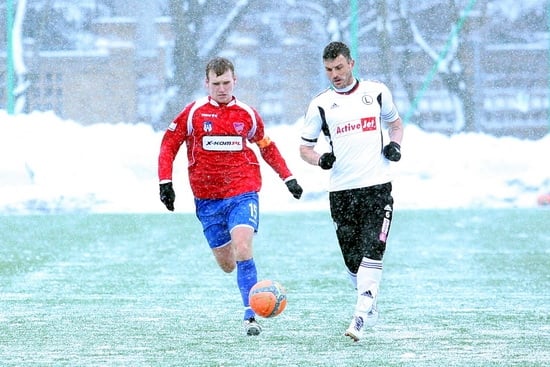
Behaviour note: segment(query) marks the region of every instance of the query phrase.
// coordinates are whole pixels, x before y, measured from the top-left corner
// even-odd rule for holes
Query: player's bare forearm
[[[301,145],[300,148],[300,155],[303,160],[309,164],[317,166],[319,162],[320,154],[313,149],[315,148],[311,146]]]
[[[390,140],[395,142],[399,144],[401,144],[403,136],[403,126],[401,118],[399,118],[388,124],[389,125],[388,132]]]

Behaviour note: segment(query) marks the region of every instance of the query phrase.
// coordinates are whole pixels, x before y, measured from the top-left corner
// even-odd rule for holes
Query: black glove
[[[302,187],[299,185],[296,179],[291,179],[285,183],[288,189],[296,199],[300,199],[301,195],[302,195],[303,191]]]
[[[175,192],[174,191],[172,186],[172,182],[167,182],[169,183],[163,183],[159,185],[160,187],[160,198],[161,202],[165,205],[168,210],[173,211],[174,211]]]
[[[400,160],[401,157],[400,146],[399,144],[393,141],[389,141],[391,142],[383,148],[383,154],[388,160],[396,162]]]
[[[329,152],[331,153],[325,153],[320,156],[318,164],[322,169],[327,170],[331,169],[333,166],[334,161],[335,163],[336,158],[333,152]]]

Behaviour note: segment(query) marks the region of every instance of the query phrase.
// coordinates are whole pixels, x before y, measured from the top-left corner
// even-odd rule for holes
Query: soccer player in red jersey
[[[263,120],[255,109],[237,99],[233,94],[236,78],[233,64],[227,58],[217,57],[208,62],[206,69],[206,86],[209,95],[189,103],[171,123],[163,136],[158,161],[158,173],[160,185],[160,199],[170,211],[174,210],[175,194],[172,184],[173,163],[182,143],[186,144],[187,150],[189,181],[195,199],[196,215],[202,225],[205,237],[221,269],[228,274],[237,268],[237,281],[244,307],[244,327],[247,335],[258,335],[262,330],[255,318],[255,314],[249,305],[248,296],[250,290],[257,281],[257,271],[253,256],[253,237],[258,229],[259,217],[258,194],[262,182],[259,162],[255,152],[249,147],[248,143],[257,144],[262,159],[269,164],[284,182],[291,193],[296,199],[300,198],[303,190],[293,176],[275,143],[265,134]]]

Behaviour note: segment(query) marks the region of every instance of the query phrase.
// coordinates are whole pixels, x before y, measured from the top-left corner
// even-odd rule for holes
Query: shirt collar
[[[359,81],[356,79],[354,79],[354,82],[350,85],[344,88],[339,89],[333,87],[334,91],[339,94],[343,94],[346,95],[350,94],[356,90],[359,85]]]
[[[225,106],[232,106],[236,104],[237,102],[236,98],[237,97],[233,96],[230,102],[226,104],[220,104],[213,99],[212,100],[211,96],[208,96],[209,103],[214,106],[218,107]]]

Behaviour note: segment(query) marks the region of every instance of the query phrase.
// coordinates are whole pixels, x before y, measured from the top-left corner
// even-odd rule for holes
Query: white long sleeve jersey
[[[381,82],[362,80],[348,93],[339,93],[332,89],[327,89],[315,97],[311,102],[306,113],[301,136],[303,145],[310,146],[315,146],[322,130],[323,121],[325,121],[332,141],[334,153],[336,157],[330,176],[329,191],[338,191],[371,186],[390,182],[392,178],[388,160],[382,155],[383,143],[382,124],[395,121],[399,116],[390,92],[386,85]]]

